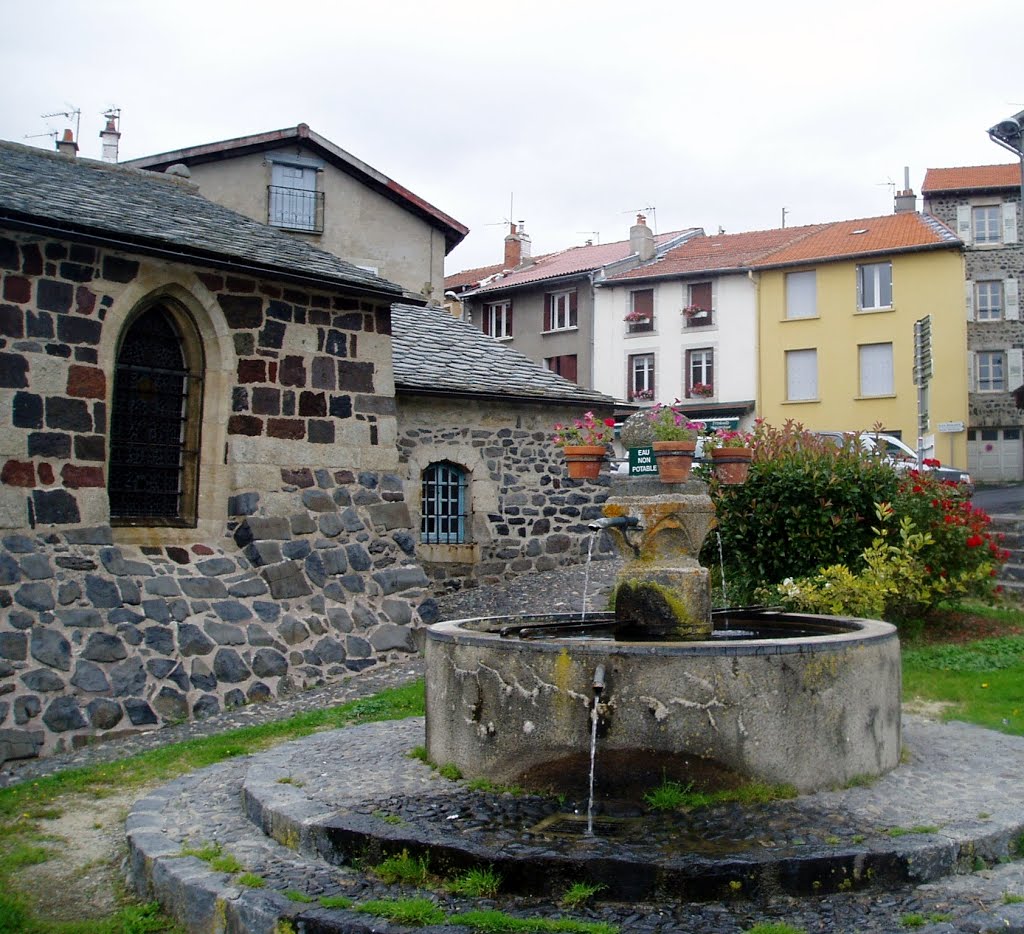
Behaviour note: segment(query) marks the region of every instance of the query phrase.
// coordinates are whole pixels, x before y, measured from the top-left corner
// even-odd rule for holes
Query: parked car
[[[878,451],[896,470],[901,472],[912,469],[918,469],[934,474],[937,479],[963,485],[971,496],[974,491],[974,485],[968,471],[940,464],[929,459],[919,465],[917,452],[899,438],[886,433],[864,432],[817,431],[813,434],[833,441],[839,447],[852,437],[857,436],[862,447],[867,450]]]

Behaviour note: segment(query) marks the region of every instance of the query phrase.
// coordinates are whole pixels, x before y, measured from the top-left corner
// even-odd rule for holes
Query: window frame
[[[984,280],[976,280],[974,284],[975,296],[974,318],[978,321],[998,321],[1003,320],[1005,312],[1005,305],[1004,282],[1000,279],[988,279]],[[994,307],[991,301],[986,304],[983,300],[983,292],[988,292],[990,300],[994,291],[996,300]]]
[[[197,528],[202,435],[201,431],[204,401],[205,352],[197,323],[185,308],[172,299],[162,298],[141,306],[125,320],[118,337],[114,355],[114,371],[111,401],[106,491],[108,498],[111,527],[140,528]],[[142,317],[154,311],[162,312],[177,337],[184,366],[182,380],[183,386],[178,475],[178,505],[175,515],[135,514],[123,510],[123,503],[112,494],[123,492],[111,489],[118,476],[114,464],[122,445],[131,446],[139,443],[118,438],[123,400],[121,381],[130,367],[120,361],[127,336]],[[168,372],[160,367],[150,367],[155,372]],[[140,368],[132,365],[132,370],[137,372]]]
[[[656,356],[652,351],[638,354],[629,354],[627,360],[627,375],[628,397],[630,401],[653,401],[656,397]]]
[[[422,469],[420,477],[420,543],[427,545],[459,545],[468,543],[469,513],[469,473],[463,466],[448,460],[432,462]]]
[[[686,308],[699,307],[704,309],[703,313],[688,314],[684,308],[684,320],[686,328],[696,328],[712,326],[715,322],[714,302],[715,296],[714,283],[711,279],[686,284],[687,303]]]
[[[687,398],[710,398],[716,395],[714,358],[715,354],[713,347],[687,348],[685,355],[686,384],[685,393]],[[711,394],[695,393],[693,388],[697,385],[710,386],[712,390]]]
[[[858,345],[858,398],[883,398],[895,395],[895,377],[893,347],[892,342],[872,342]],[[887,348],[887,366],[878,367],[879,362],[883,361],[865,359],[866,353],[870,349]],[[866,382],[874,378],[873,369],[883,377],[884,385],[877,391],[868,391],[870,387]],[[886,376],[888,382],[884,382]]]
[[[1001,244],[1003,240],[1003,213],[1001,204],[971,205],[971,232],[973,245],[984,245]],[[984,220],[979,223],[980,217]]]
[[[499,301],[484,303],[482,316],[483,332],[498,340],[511,339],[513,335],[513,326],[512,303],[511,298]]]
[[[578,328],[577,289],[545,293],[545,309],[544,332],[560,332],[572,330]]]
[[[578,354],[564,354],[545,358],[544,361],[545,368],[563,378],[577,383],[578,375]]]
[[[644,314],[644,321],[627,321],[629,334],[642,333],[647,333],[654,330],[654,288],[631,290],[629,294],[630,308],[629,314]],[[648,304],[646,300],[649,296],[649,308],[637,308],[638,296],[642,296],[640,304]]]
[[[890,310],[894,307],[893,298],[893,267],[892,260],[878,262],[858,264],[856,268],[857,280],[857,306],[859,311],[874,312],[872,311]],[[882,278],[879,272],[883,269],[887,269],[888,304],[882,304],[880,300],[884,297],[882,293]],[[878,304],[866,304],[869,284],[872,299],[879,300]]]
[[[1003,350],[977,350],[975,354],[975,391],[982,393],[991,393],[1006,392],[1008,383],[1008,354]],[[992,376],[993,364],[998,364],[999,373],[998,377]],[[1000,385],[993,385],[996,381]],[[983,377],[983,373],[989,374]]]
[[[819,400],[818,359],[817,348],[799,348],[784,351],[784,360],[786,380],[786,402],[813,402]],[[793,394],[794,384],[793,377],[798,374],[794,374],[791,362],[801,358],[797,358],[797,355],[813,355],[814,367],[813,395],[797,396]]]
[[[817,284],[816,269],[790,272],[785,273],[785,320],[801,320],[819,317],[817,302]],[[799,309],[795,307],[801,299],[806,300],[807,296],[800,293],[804,290],[791,288],[791,283],[809,282],[813,282],[811,286],[812,292],[810,310],[805,313],[798,313]]]

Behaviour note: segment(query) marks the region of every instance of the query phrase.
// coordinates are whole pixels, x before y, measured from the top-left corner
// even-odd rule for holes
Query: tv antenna
[[[68,120],[75,119],[75,134],[74,139],[76,143],[79,143],[80,133],[80,127],[81,109],[72,105],[68,104],[68,110],[40,115],[42,119],[48,119],[60,116]],[[54,131],[52,136],[56,137],[58,131]],[[51,134],[39,134],[40,136]]]
[[[592,235],[598,245],[600,244],[600,231],[595,230],[589,231],[586,230],[582,231],[576,231],[577,234],[588,234]]]
[[[644,214],[645,216],[649,215],[652,220],[652,229],[655,234],[657,233],[656,206],[646,206],[646,207],[630,210],[623,211],[619,213],[632,214]]]

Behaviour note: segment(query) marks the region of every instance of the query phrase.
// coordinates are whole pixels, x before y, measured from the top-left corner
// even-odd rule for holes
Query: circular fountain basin
[[[713,638],[696,642],[617,641],[611,614],[588,614],[585,622],[598,628],[579,636],[572,632],[579,615],[463,620],[436,624],[426,631],[426,746],[432,762],[456,765],[465,777],[529,785],[530,775],[563,775],[569,782],[590,747],[594,704],[598,710],[597,785],[627,782],[630,776],[613,772],[672,764],[671,777],[684,780],[687,767],[696,775],[715,773],[792,786],[802,792],[845,785],[855,778],[880,775],[898,765],[901,749],[900,716],[901,686],[900,649],[895,627],[882,621],[763,612],[736,612],[717,618]],[[540,632],[555,626],[549,638],[518,638],[522,625]],[[594,680],[603,666],[603,688],[595,691]]]

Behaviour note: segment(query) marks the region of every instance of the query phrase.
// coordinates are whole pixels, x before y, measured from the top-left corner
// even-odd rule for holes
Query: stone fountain
[[[901,750],[899,642],[893,625],[875,620],[791,614],[761,608],[712,613],[708,571],[696,561],[704,538],[715,522],[714,509],[704,484],[696,480],[669,487],[652,480],[633,479],[616,484],[595,529],[607,529],[627,560],[616,584],[615,613],[465,620],[436,624],[427,632],[426,749],[432,762],[455,764],[465,777],[554,789],[578,780],[587,758],[595,709],[598,722],[599,786],[607,790],[629,785],[638,772],[727,783],[750,780],[791,785],[802,792],[845,785],[855,779],[882,774],[898,765]]]

